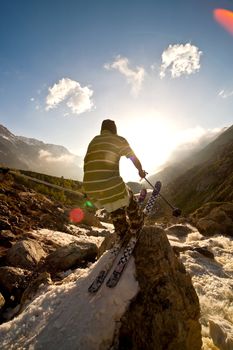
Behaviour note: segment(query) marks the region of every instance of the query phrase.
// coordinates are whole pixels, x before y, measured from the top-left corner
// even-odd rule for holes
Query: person
[[[124,182],[119,172],[119,164],[121,156],[125,156],[131,160],[138,171],[139,176],[143,178],[147,175],[143,169],[141,163],[131,148],[127,140],[117,134],[117,127],[113,120],[107,119],[102,122],[100,135],[95,136],[89,144],[84,160],[84,171],[83,184],[86,194],[97,208],[105,208],[106,211],[109,212],[116,232],[121,239],[126,235],[129,230],[134,234],[142,227],[144,219],[144,215],[134,196],[132,191]]]

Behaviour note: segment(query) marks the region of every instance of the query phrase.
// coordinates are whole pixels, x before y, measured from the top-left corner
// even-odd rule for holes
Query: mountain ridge
[[[189,156],[179,162],[174,162],[168,165],[162,170],[150,176],[149,180],[153,183],[158,180],[162,181],[164,186],[165,186],[174,181],[183,174],[187,171],[195,166],[205,162],[220,151],[219,148],[223,149],[228,142],[228,140],[233,140],[233,125],[222,129],[223,131],[215,138],[201,149],[191,153]]]
[[[22,136],[17,136],[12,133],[4,126],[0,124],[0,163],[3,165],[19,169],[28,170],[45,173],[49,175],[60,176],[81,180],[82,176],[82,169],[80,165],[82,161],[82,158],[69,152],[67,148],[60,145],[50,144],[34,138],[29,138]]]

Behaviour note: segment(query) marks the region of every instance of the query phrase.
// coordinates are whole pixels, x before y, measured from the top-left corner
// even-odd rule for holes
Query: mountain
[[[208,202],[233,202],[233,126],[231,126],[215,140],[208,145],[201,151],[197,153],[194,157],[189,160],[190,164],[194,164],[190,169],[178,177],[168,185],[168,192],[177,206],[183,208],[186,213],[190,213],[204,204]]]
[[[153,175],[148,178],[153,183],[158,180],[162,181],[164,187],[165,186],[179,177],[187,171],[195,166],[205,162],[213,156],[216,152],[220,152],[225,146],[229,141],[233,140],[233,126],[228,128],[224,128],[216,134],[211,135],[207,138],[205,138],[195,147],[191,149],[182,151],[176,150],[170,159],[176,159],[176,161],[172,161],[168,162],[166,166],[160,171]]]
[[[6,166],[20,169],[29,170],[56,176],[64,176],[62,177],[82,180],[82,167],[81,169],[82,158],[71,153],[63,146],[51,144],[47,144],[39,140],[32,138],[28,138],[21,136],[17,136],[11,133],[7,128],[0,124],[0,163]]]

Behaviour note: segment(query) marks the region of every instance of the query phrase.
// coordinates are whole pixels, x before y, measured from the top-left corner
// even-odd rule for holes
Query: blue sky
[[[39,139],[45,142],[63,145],[76,154],[83,155],[90,140],[99,131],[102,120],[108,118],[114,119],[117,123],[119,134],[127,138],[142,162],[145,169],[151,172],[160,167],[175,147],[198,141],[203,135],[211,133],[220,128],[231,125],[233,120],[233,36],[214,20],[213,12],[217,7],[233,11],[233,1],[187,0],[170,0],[166,1],[144,0],[93,1],[65,0],[47,0],[33,1],[1,0],[0,7],[0,122],[15,134]],[[135,170],[127,163],[123,163],[123,173],[129,178],[134,176]]]

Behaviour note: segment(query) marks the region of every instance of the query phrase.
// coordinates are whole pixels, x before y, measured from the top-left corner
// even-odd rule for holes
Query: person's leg
[[[129,219],[130,229],[133,231],[137,231],[141,229],[144,223],[144,214],[135,197],[134,196],[132,191],[130,191],[130,201],[128,206],[126,209],[127,214]]]
[[[115,231],[120,238],[121,240],[125,236],[129,228],[129,225],[126,218],[126,213],[125,208],[120,208],[110,213],[110,216],[112,220],[115,230]]]

